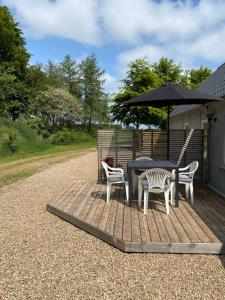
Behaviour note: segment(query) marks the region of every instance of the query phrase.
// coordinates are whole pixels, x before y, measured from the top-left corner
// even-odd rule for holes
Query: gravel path
[[[23,299],[116,299],[225,299],[225,257],[198,255],[134,254],[125,254],[68,223],[45,211],[46,202],[59,193],[74,179],[96,178],[96,153],[92,152],[52,166],[41,172],[14,184],[1,188],[0,193],[0,299],[4,300]]]

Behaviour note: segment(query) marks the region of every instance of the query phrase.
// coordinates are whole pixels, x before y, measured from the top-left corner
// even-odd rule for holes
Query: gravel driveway
[[[97,178],[97,154],[93,152],[54,165],[43,171],[21,181],[1,188],[0,193],[0,299],[18,299],[106,299],[225,299],[225,257],[208,255],[136,254],[125,254],[68,223],[49,213],[45,209],[46,202],[59,193],[74,179]]]

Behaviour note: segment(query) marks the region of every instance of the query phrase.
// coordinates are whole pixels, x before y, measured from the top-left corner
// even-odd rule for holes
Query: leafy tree
[[[51,131],[55,131],[58,129],[63,127],[65,121],[71,121],[73,122],[79,120],[79,104],[77,100],[71,94],[64,90],[52,87],[49,86],[47,90],[41,91],[33,103],[32,108],[33,115],[37,118],[42,120]]]
[[[26,77],[26,69],[29,58],[29,55],[25,48],[25,42],[22,36],[22,31],[18,28],[18,24],[14,21],[7,7],[1,5],[0,10],[0,75],[2,84],[0,87],[0,98],[1,103],[0,106],[0,114],[3,116],[7,116],[15,120],[19,117],[20,114],[26,112],[29,105],[29,93],[28,88],[25,81]]]
[[[25,42],[22,36],[22,31],[19,29],[18,24],[14,21],[12,16],[6,6],[0,6],[0,29],[1,27],[0,34],[0,63],[2,68],[6,69],[10,68],[17,77],[18,79],[23,80],[26,74],[26,67],[30,56],[25,48]]]
[[[62,80],[60,76],[60,69],[59,65],[54,63],[53,63],[50,59],[45,67],[44,65],[44,71],[46,75],[48,85],[57,88],[63,88],[63,84]]]
[[[196,88],[205,80],[211,75],[212,71],[212,70],[206,67],[201,66],[199,69],[191,69],[189,73],[189,84],[190,88]]]
[[[69,92],[76,97],[80,97],[80,91],[79,82],[80,84],[79,76],[79,72],[77,63],[72,58],[70,55],[66,55],[64,59],[59,65],[59,72],[61,79],[63,83],[63,87]]]
[[[161,81],[157,73],[153,71],[151,66],[146,59],[137,59],[129,65],[126,78],[122,81],[123,85],[120,92],[115,96],[113,100],[113,104],[111,110],[113,116],[113,120],[116,121],[123,122],[127,126],[134,124],[137,130],[141,124],[147,125],[160,126],[162,125],[166,116],[166,112],[160,109],[148,107],[130,107],[128,108],[123,106],[124,102],[143,93],[155,88],[159,86]]]
[[[83,124],[86,125],[91,126],[92,122],[100,122],[102,117],[102,109],[103,105],[102,104],[104,100],[106,105],[106,96],[103,90],[104,79],[103,81],[102,77],[104,72],[98,65],[98,61],[95,55],[93,54],[84,59],[79,66],[80,88],[82,108],[82,114]]]
[[[153,70],[158,76],[160,80],[160,85],[161,85],[167,82],[177,83],[181,83],[182,79],[182,75],[183,69],[182,71],[181,65],[176,65],[172,59],[170,59],[162,57],[159,61],[158,63],[154,63],[152,66]]]

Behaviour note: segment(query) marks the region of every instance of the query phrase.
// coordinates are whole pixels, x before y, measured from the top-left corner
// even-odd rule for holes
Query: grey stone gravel
[[[41,172],[14,184],[1,188],[0,193],[0,299],[6,300],[39,299],[165,299],[225,299],[225,256],[201,255],[141,254],[125,254],[68,223],[49,213],[45,209],[46,203],[60,192],[74,179],[96,179],[96,153],[92,152],[52,166]]]

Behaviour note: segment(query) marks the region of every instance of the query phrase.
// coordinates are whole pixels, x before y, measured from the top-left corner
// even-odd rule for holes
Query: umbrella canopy
[[[167,107],[175,105],[194,104],[206,104],[210,102],[223,100],[220,98],[218,98],[193,89],[189,89],[177,84],[170,83],[166,83],[160,87],[155,89],[151,91],[140,95],[125,102],[124,105],[127,106],[146,106],[163,107],[167,106]]]
[[[223,99],[212,96],[199,91],[195,89],[189,89],[177,84],[170,83],[166,83],[160,87],[155,89],[151,91],[140,95],[125,102],[124,105],[129,107],[130,106],[144,106],[163,107],[167,107],[167,114],[168,112],[167,119],[167,158],[169,161],[169,142],[170,144],[169,119],[170,107],[174,105],[196,104],[200,104],[204,105],[210,102],[219,101],[223,100]]]

